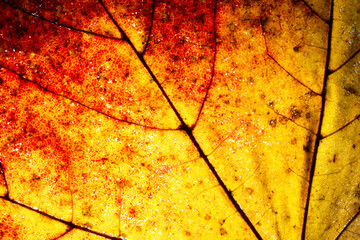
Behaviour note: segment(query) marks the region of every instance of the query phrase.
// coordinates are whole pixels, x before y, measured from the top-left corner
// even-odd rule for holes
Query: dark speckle
[[[355,143],[354,145],[353,143],[352,148],[355,149],[356,147]]]
[[[272,119],[272,121],[271,119],[269,123],[271,127],[276,127],[277,121],[276,119]]]
[[[293,48],[293,49],[295,52],[299,52],[300,48],[298,45]]]
[[[358,184],[354,191],[354,196],[358,198],[360,198],[360,184]]]
[[[347,92],[349,94],[356,94],[356,90],[352,87],[351,86],[349,87],[344,87],[344,88]]]
[[[221,227],[220,229],[220,233],[223,237],[223,235],[227,235],[227,233],[226,229],[225,229]]]
[[[297,119],[301,117],[302,111],[298,109],[294,106],[293,105],[290,109],[291,119],[293,120]]]
[[[187,230],[185,232],[186,237],[187,236],[191,236],[191,232]]]
[[[305,152],[309,153],[311,148],[311,138],[308,136],[307,135],[306,141],[306,145],[303,145],[303,149]]]
[[[308,153],[310,152],[309,146],[305,145],[303,145],[303,150]]]

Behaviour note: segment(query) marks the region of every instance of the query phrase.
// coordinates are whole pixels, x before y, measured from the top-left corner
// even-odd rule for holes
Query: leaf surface
[[[2,239],[285,239],[356,239],[359,233],[358,221],[359,209],[358,153],[359,83],[358,30],[359,16],[357,2],[345,1],[124,1],[1,1],[0,6],[4,10],[0,18],[0,101],[1,107],[0,196],[1,200],[0,235]]]

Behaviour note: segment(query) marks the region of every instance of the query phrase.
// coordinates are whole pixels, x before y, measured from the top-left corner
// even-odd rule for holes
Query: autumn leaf
[[[68,1],[54,0],[12,1],[2,0],[0,4],[0,102],[1,106],[0,131],[0,239],[355,239],[359,238],[360,201],[359,162],[360,73],[359,40],[360,5],[357,1],[309,0],[254,1],[250,0],[176,1],[114,1],[108,0]]]

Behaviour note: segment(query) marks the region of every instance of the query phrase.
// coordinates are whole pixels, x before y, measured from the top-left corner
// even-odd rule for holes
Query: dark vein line
[[[297,82],[299,83],[310,91],[314,94],[319,96],[320,94],[316,92],[306,85],[296,78],[287,70],[273,57],[268,53],[266,54],[282,69],[291,77]]]
[[[318,14],[305,0],[302,0],[302,1],[307,8],[320,19],[325,22],[327,22],[329,21],[325,19]]]
[[[12,3],[11,3],[5,0],[5,1],[2,2],[26,14],[39,19],[50,23],[58,26],[66,28],[70,30],[83,33],[100,37],[108,39],[124,41],[124,39],[115,37],[108,36],[93,32],[75,28],[74,27],[59,23],[56,21],[50,20],[38,15],[37,14],[26,11],[26,10],[19,7],[16,4]]]
[[[88,109],[96,112],[107,117],[116,121],[117,121],[137,126],[155,130],[164,131],[177,131],[180,129],[174,129],[158,128],[150,126],[144,125],[129,121],[120,119],[109,114],[102,112],[76,100],[61,94],[59,94],[51,90],[47,89],[47,87],[45,87],[35,82],[25,78],[19,74],[12,70],[0,64],[0,68],[3,68],[17,75],[20,79],[24,81],[35,85],[44,91],[69,100],[74,103],[76,103]]]
[[[330,16],[330,20],[328,21],[329,31],[327,42],[328,46],[327,47],[327,53],[325,66],[325,70],[323,84],[322,95],[321,93],[322,101],[321,108],[319,125],[314,148],[311,165],[310,167],[309,182],[305,207],[304,212],[303,224],[301,238],[303,240],[305,240],[306,234],[306,230],[307,220],[309,212],[310,199],[313,182],[315,171],[316,163],[320,142],[322,138],[321,132],[323,123],[325,107],[326,95],[326,87],[328,78],[330,74],[329,67],[330,62],[331,46],[332,35],[333,25],[334,1],[334,0],[331,1]]]
[[[267,55],[269,55],[268,45],[267,42],[266,33],[264,29],[264,24],[262,15],[261,14],[260,21],[261,31],[263,36],[266,50]],[[264,11],[265,11],[267,7],[263,10]]]
[[[214,51],[212,65],[210,81],[208,87],[207,85],[206,93],[203,100],[197,116],[197,118],[195,122],[191,127],[191,129],[194,129],[198,122],[201,114],[203,110],[205,103],[209,94],[209,91],[213,81],[215,73],[215,67],[217,51],[217,46],[216,27],[216,0],[215,1],[214,13],[213,20],[213,28],[214,46]]]
[[[322,139],[323,139],[335,134],[340,131],[352,124],[352,123],[360,118],[360,114],[358,114],[354,119],[350,121],[346,124],[335,131],[329,134],[322,137]]]
[[[16,201],[8,197],[6,197],[0,196],[0,199],[10,202],[21,207],[25,208],[29,210],[37,213],[48,218],[62,223],[68,226],[68,228],[73,229],[77,229],[106,238],[114,240],[124,240],[124,238],[120,237],[115,237],[108,235],[104,233],[98,232],[94,230],[81,226],[75,224],[71,222],[69,222],[57,217],[44,212],[37,209],[35,209],[25,204],[18,201]]]
[[[359,55],[360,49],[358,50],[346,60],[346,61],[336,68],[332,70],[330,68],[330,72],[331,74],[339,70],[340,69],[354,58],[355,58],[358,53]]]
[[[353,223],[360,214],[360,208],[358,211],[352,218],[345,226],[339,234],[334,240],[336,240],[340,239],[340,238],[342,235],[352,223],[352,221]]]
[[[154,19],[155,10],[156,6],[156,0],[153,0],[152,11],[151,19],[151,23],[148,36],[147,40],[142,53],[140,53],[144,56],[146,51],[148,47],[148,45],[150,41],[153,25]]]
[[[144,59],[142,55],[136,49],[134,45],[120,26],[116,21],[105,5],[102,0],[98,0],[107,13],[114,23],[124,38],[124,39],[130,46],[150,75],[151,77],[158,86],[161,91],[172,109],[181,123],[180,128],[185,131],[192,142],[198,151],[201,158],[203,158],[205,162],[209,168],[224,191],[228,198],[252,231],[258,240],[261,240],[262,238],[250,220],[247,216],[244,211],[235,199],[231,191],[227,187],[206,155],[195,138],[192,132],[191,128],[188,127],[182,118],[180,114],[172,102],[162,86]],[[214,13],[216,13],[216,0],[214,2]]]
[[[6,193],[4,197],[9,197],[9,190],[7,180],[6,178],[4,169],[2,163],[1,158],[0,161],[0,174],[2,174],[4,179],[4,183],[6,188]]]
[[[126,34],[125,32],[120,26],[109,11],[105,5],[102,0],[98,0],[107,13],[108,15],[116,26],[118,30],[122,35],[124,40],[125,41],[129,44],[133,51],[135,53],[139,60],[143,65],[148,72],[152,79],[157,85],[159,89],[162,93],[165,98],[172,109],[181,123],[181,127],[186,126],[186,125],[184,121],[166,93],[164,89],[161,85],[159,81],[154,74],[147,63],[142,55],[135,47],[133,43]]]

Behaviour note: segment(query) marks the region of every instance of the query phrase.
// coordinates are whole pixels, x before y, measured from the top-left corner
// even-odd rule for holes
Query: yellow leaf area
[[[260,1],[180,0],[157,1],[105,0],[59,1],[0,1],[0,34],[0,239],[287,239],[357,239],[359,235],[360,180],[358,120],[360,111],[359,3],[355,1]]]

